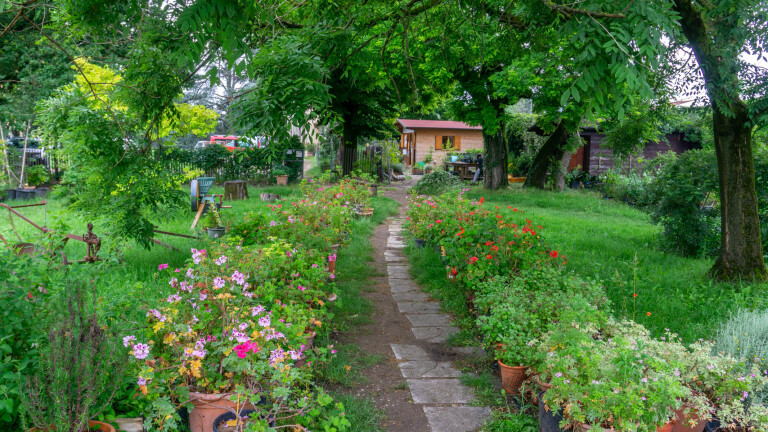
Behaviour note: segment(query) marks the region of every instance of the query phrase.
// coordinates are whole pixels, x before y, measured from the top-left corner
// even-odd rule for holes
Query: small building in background
[[[606,135],[601,133],[594,127],[583,127],[579,133],[585,144],[577,150],[572,156],[568,166],[568,171],[578,168],[595,176],[614,168],[616,164],[612,149],[602,145]],[[701,148],[701,143],[684,140],[684,135],[678,131],[666,135],[666,141],[646,143],[641,154],[632,157],[634,162],[640,157],[646,160],[651,160],[664,153],[671,151],[680,154],[689,150]]]
[[[397,119],[396,126],[401,134],[400,147],[406,165],[410,166],[423,161],[426,155],[431,151],[433,155],[433,160],[436,165],[441,164],[449,151],[464,152],[469,149],[483,149],[482,127],[468,125],[462,122],[439,120],[423,120]]]

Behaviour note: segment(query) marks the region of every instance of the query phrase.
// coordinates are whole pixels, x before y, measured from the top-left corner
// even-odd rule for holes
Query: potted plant
[[[50,180],[50,173],[45,165],[39,164],[28,168],[26,172],[27,178],[27,184],[32,186],[35,190],[35,198],[44,198],[47,194],[48,190],[49,189],[41,186]]]
[[[290,171],[288,167],[281,165],[275,165],[272,170],[272,175],[275,176],[276,181],[277,185],[287,186],[288,182],[288,178]]]
[[[453,162],[457,162],[458,158],[458,152],[454,150],[449,150],[446,154],[446,155],[452,163]]]
[[[48,327],[47,346],[43,347],[39,363],[25,379],[21,389],[22,395],[22,423],[25,430],[49,431],[54,429],[58,432],[116,431],[110,424],[92,420],[111,404],[119,382],[115,377],[120,377],[126,368],[119,342],[95,311],[96,299],[95,288],[79,281],[71,281],[66,289],[61,290],[50,310],[58,311]]]
[[[203,219],[202,225],[207,231],[209,238],[220,238],[225,234],[226,230],[224,223],[218,210],[215,206],[211,206],[208,210]]]
[[[209,432],[218,416],[228,411],[238,412],[242,409],[295,409],[290,403],[306,397],[307,404],[299,404],[299,413],[331,402],[307,383],[312,371],[292,367],[307,351],[307,343],[311,333],[326,318],[330,295],[323,257],[272,238],[270,243],[241,248],[218,243],[212,251],[194,250],[185,271],[169,274],[169,285],[177,291],[165,300],[162,305],[147,312],[147,324],[144,333],[125,336],[124,343],[141,368],[138,377],[139,390],[152,402],[149,430],[175,430],[180,419],[175,409],[180,405],[190,406],[190,424],[192,432]]]
[[[682,377],[686,365],[680,359],[687,350],[682,344],[651,338],[647,330],[632,321],[617,321],[611,318],[604,322],[592,321],[580,321],[575,315],[573,320],[565,320],[546,337],[540,349],[544,356],[544,371],[550,379],[551,388],[544,393],[543,399],[549,410],[567,407],[562,413],[561,427],[582,430],[604,430],[649,432],[670,431],[677,412],[688,402],[699,412],[707,412],[700,399],[696,399]]]
[[[498,277],[478,284],[475,289],[476,295],[474,303],[480,315],[476,320],[477,325],[487,344],[494,347],[502,375],[502,383],[507,393],[518,393],[529,366],[538,370],[544,356],[537,350],[542,338],[553,325],[558,322],[562,314],[576,310],[589,309],[600,315],[608,302],[601,285],[593,283],[586,283],[565,272],[559,267],[544,266],[539,268],[532,267],[522,274],[511,277]]]

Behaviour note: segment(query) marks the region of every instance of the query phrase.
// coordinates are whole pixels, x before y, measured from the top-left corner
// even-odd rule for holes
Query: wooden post
[[[228,200],[240,200],[249,198],[247,187],[247,182],[240,180],[235,181],[228,181],[224,182],[224,199]]]

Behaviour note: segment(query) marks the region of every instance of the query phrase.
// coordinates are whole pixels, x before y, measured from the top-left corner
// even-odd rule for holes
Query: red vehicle
[[[222,145],[226,147],[230,152],[234,151],[238,146],[239,141],[239,137],[230,135],[229,136],[219,135],[213,135],[210,137],[210,141],[216,144]]]

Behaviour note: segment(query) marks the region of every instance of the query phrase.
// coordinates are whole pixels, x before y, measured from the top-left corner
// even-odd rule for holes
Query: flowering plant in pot
[[[288,182],[288,177],[290,174],[290,170],[288,167],[281,165],[275,165],[272,169],[272,175],[275,177],[277,185],[281,185],[285,186]]]
[[[653,432],[676,417],[675,411],[682,408],[684,402],[697,403],[690,388],[683,383],[682,374],[686,364],[678,359],[686,349],[682,344],[653,339],[643,327],[630,321],[619,322],[611,318],[603,323],[601,317],[592,321],[568,320],[549,333],[540,347],[545,354],[544,370],[551,376],[551,387],[543,396],[544,402],[551,408],[563,408],[561,427],[586,426],[611,430]]]
[[[320,318],[326,317],[323,257],[293,250],[289,245],[279,241],[267,246],[234,247],[224,244],[211,251],[194,250],[188,268],[173,273],[168,283],[176,292],[166,298],[162,306],[147,311],[147,327],[143,334],[125,336],[124,344],[131,349],[131,355],[142,364],[138,379],[139,390],[153,402],[153,414],[145,423],[151,430],[172,430],[178,421],[174,407],[201,400],[192,411],[189,421],[201,423],[205,429],[214,418],[200,418],[205,412],[205,404],[226,407],[230,402],[241,407],[244,399],[237,394],[239,386],[260,389],[260,394],[268,394],[301,380],[304,372],[292,365],[307,354],[307,339],[312,328],[321,324]]]
[[[690,405],[697,409],[690,410],[701,418],[711,417],[724,427],[736,428],[744,426],[754,430],[768,430],[768,408],[760,401],[755,398],[757,394],[765,390],[768,383],[766,372],[760,369],[759,364],[739,359],[728,353],[715,351],[713,342],[699,340],[690,346],[686,352],[673,352],[680,357],[674,359],[684,364],[682,379],[685,385],[690,388],[694,396]],[[676,335],[668,331],[664,339],[675,341]]]

